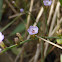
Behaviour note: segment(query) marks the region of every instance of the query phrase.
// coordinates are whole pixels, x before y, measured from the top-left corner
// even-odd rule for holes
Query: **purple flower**
[[[28,30],[28,31],[30,35],[37,34],[38,32],[38,27],[37,26],[33,27],[35,26],[30,26]]]
[[[0,33],[0,42],[2,42],[4,38],[4,34],[3,36],[1,32]]]
[[[25,10],[22,8],[21,7],[20,12],[23,12]]]
[[[50,0],[51,1],[47,0],[46,1],[44,0],[43,2],[45,6],[50,6],[52,3],[52,1]]]

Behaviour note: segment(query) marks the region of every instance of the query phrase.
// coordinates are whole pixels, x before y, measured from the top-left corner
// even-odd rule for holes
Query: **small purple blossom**
[[[50,1],[48,0],[44,0],[43,2],[45,6],[49,6],[53,3],[52,2],[51,0]]]
[[[2,42],[4,38],[4,36],[0,31],[0,42]]]
[[[30,26],[28,30],[28,31],[30,35],[37,34],[38,32],[38,27],[37,26],[33,27],[35,26]]]
[[[21,7],[20,12],[23,12],[25,10],[22,8]]]

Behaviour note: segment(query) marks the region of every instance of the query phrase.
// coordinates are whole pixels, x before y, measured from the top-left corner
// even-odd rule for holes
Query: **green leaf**
[[[56,40],[58,44],[62,44],[62,39],[56,39]]]
[[[0,20],[1,22],[2,12],[3,0],[0,0]]]
[[[62,0],[59,0],[61,5],[62,7]]]
[[[10,35],[11,36],[17,33],[18,32],[23,32],[25,29],[25,25],[22,23],[20,23]]]

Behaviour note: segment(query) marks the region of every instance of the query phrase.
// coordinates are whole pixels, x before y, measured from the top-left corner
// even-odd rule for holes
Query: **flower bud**
[[[21,33],[16,33],[16,36],[18,36],[21,42],[22,40],[23,42],[23,39],[21,35],[19,34]]]
[[[17,36],[16,38],[14,38],[15,43],[18,44],[19,42],[19,40]]]

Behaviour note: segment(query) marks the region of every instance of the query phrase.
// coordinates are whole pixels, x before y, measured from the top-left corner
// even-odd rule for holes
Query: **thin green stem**
[[[19,46],[18,44],[14,44],[16,45],[13,45],[4,49],[0,54],[1,54],[12,48]],[[20,45],[23,44],[26,42],[28,42],[32,40],[30,39],[28,40],[27,40],[20,42]]]
[[[6,29],[13,23],[21,16],[16,17],[13,21],[12,21],[5,26],[1,31],[0,29],[0,32],[2,32]]]
[[[42,40],[41,45],[41,62],[44,62],[44,42]],[[45,8],[44,13],[45,18],[46,30],[47,35],[48,34],[48,30],[47,21],[47,13],[46,15],[47,11],[45,7],[44,10]],[[41,0],[41,2],[44,8],[43,0]],[[48,37],[44,37],[42,38],[46,38]]]
[[[46,32],[48,35],[48,31],[47,20],[47,9],[45,7],[45,13],[44,11],[45,19],[46,28]]]
[[[20,44],[16,44],[9,47],[7,47],[2,51],[1,51],[0,55],[1,54],[12,48],[16,47],[25,43],[26,42],[28,42],[32,40],[39,39],[37,38],[33,39],[31,39],[20,42]]]

